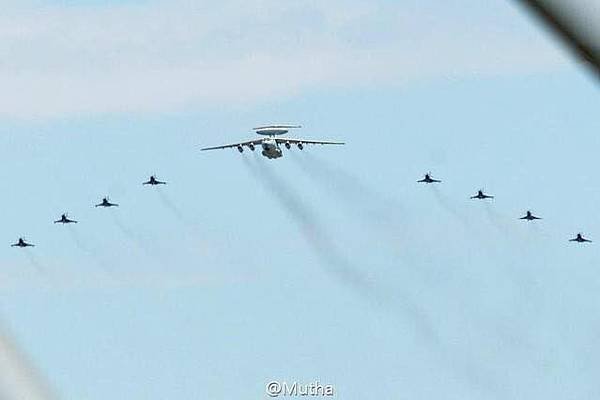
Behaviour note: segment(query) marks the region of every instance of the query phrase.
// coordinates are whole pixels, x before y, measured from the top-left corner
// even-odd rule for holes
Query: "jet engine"
[[[244,152],[243,151],[243,147],[240,145],[238,145],[237,148],[240,153]]]
[[[251,151],[255,151],[255,147],[254,144],[250,143],[248,146]]]
[[[291,148],[291,144],[289,142],[285,142],[285,146],[288,150],[289,149]]]
[[[300,150],[303,150],[303,143],[299,142],[297,145]]]

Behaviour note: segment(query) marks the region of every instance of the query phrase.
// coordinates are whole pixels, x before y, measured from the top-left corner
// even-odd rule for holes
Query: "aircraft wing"
[[[216,146],[212,147],[202,148],[201,151],[212,150],[221,149],[232,148],[236,148],[239,146],[249,146],[251,145],[258,146],[262,143],[262,139],[257,139],[253,140],[231,144],[229,144],[220,146]]]
[[[285,144],[286,142],[292,144],[296,144],[300,143],[305,144],[310,144],[331,145],[342,145],[346,144],[344,142],[328,141],[321,141],[309,140],[293,138],[278,137],[274,140],[279,144]]]

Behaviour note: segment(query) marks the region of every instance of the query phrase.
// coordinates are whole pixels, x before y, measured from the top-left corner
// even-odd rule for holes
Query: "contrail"
[[[292,191],[267,167],[258,160],[252,162],[244,155],[244,163],[252,173],[277,199],[280,203],[296,221],[307,241],[321,259],[323,265],[331,275],[337,278],[344,284],[359,292],[370,301],[374,301],[378,305],[384,305],[389,306],[394,296],[384,290],[358,268],[351,264],[342,254],[338,252],[334,243],[325,232],[318,222],[316,217],[310,209],[304,205]],[[401,302],[405,312],[409,314],[421,338],[426,338],[439,344],[439,338],[433,326],[419,306],[405,297]]]
[[[464,228],[470,228],[470,224],[468,220],[465,215],[461,213],[447,196],[441,192],[439,188],[435,184],[432,189],[434,196],[441,207],[444,209],[463,225]]]
[[[7,400],[54,400],[56,398],[39,374],[31,365],[22,353],[16,347],[11,337],[3,329],[0,333],[0,399]]]
[[[28,259],[29,259],[30,263],[37,272],[43,275],[47,275],[47,271],[42,265],[37,258],[28,248],[24,249]]]
[[[479,389],[485,390],[489,388],[490,382],[481,382],[487,377],[458,355],[447,346],[439,335],[433,323],[422,307],[417,304],[398,288],[395,288],[393,293],[367,276],[337,250],[334,242],[320,225],[314,213],[301,202],[296,194],[266,166],[262,164],[260,160],[249,160],[244,154],[243,159],[245,164],[258,181],[277,198],[280,203],[297,222],[308,243],[319,257],[322,265],[328,273],[345,285],[354,290],[381,309],[392,313],[393,317],[398,317],[394,312],[394,304],[400,305],[404,312],[403,316],[410,319],[416,339],[424,342],[429,350],[442,361],[446,364],[452,366],[452,373],[465,377]],[[499,393],[494,397],[503,398]]]
[[[365,201],[372,202],[376,201],[380,207],[397,209],[403,207],[397,200],[386,197],[371,188],[358,177],[329,163],[328,161],[306,152],[301,155],[294,152],[290,152],[291,156],[290,158],[296,161],[305,171],[311,177],[318,181],[318,183],[330,189],[338,189],[346,192],[341,194],[344,198],[349,194],[354,195],[351,197],[361,197],[361,203]],[[340,191],[334,191],[333,193],[340,196]]]
[[[399,213],[406,217],[411,215],[408,213],[401,213],[404,207],[395,199],[389,198],[367,186],[360,178],[346,171],[342,170],[326,161],[308,153],[300,155],[290,152],[293,156],[289,157],[296,162],[310,178],[339,199],[344,206],[350,207],[353,214],[360,213],[363,221],[379,230],[384,227],[394,230],[406,223],[399,217]]]
[[[512,246],[511,255],[516,257],[515,262],[502,263],[501,265],[506,273],[509,274],[509,278],[519,287],[525,290],[535,280],[528,268],[526,263],[522,263],[518,261],[526,254],[530,242],[528,236],[524,235],[519,226],[516,226],[516,221],[511,225],[509,218],[495,210],[493,206],[486,202],[485,209],[490,222],[499,232],[504,238],[507,245]]]
[[[84,242],[77,231],[71,226],[66,226],[67,229],[73,241],[78,249],[82,252],[86,254],[94,260],[102,270],[104,272],[114,278],[114,272],[107,264],[99,255],[88,246]]]
[[[320,225],[314,213],[301,202],[296,194],[266,166],[258,160],[250,160],[244,155],[244,163],[259,182],[276,197],[281,204],[296,221],[309,244],[320,258],[323,266],[329,274],[338,279],[345,285],[356,291],[368,300],[396,317],[393,305],[400,305],[403,311],[403,317],[408,318],[412,323],[412,327],[417,339],[424,342],[429,350],[445,364],[451,366],[451,372],[461,377],[467,378],[476,388],[488,393],[488,389],[497,385],[489,379],[469,361],[452,349],[438,333],[433,322],[421,306],[401,292],[401,288],[395,288],[393,293],[379,283],[367,276],[337,250],[334,242]],[[494,397],[504,398],[499,387],[495,387]]]
[[[112,212],[109,212],[115,224],[123,234],[126,237],[132,242],[151,260],[155,260],[155,258],[150,250],[146,246],[144,242],[128,227],[125,224],[121,219],[117,212],[110,210]]]
[[[515,225],[510,223],[510,219],[506,216],[497,211],[492,205],[487,202],[484,207],[487,214],[490,222],[500,233],[504,235],[507,240],[511,243],[522,244],[525,239],[521,232],[517,229]],[[515,223],[517,220],[515,217]]]
[[[195,224],[188,218],[183,213],[180,209],[164,191],[159,187],[157,187],[156,190],[158,193],[160,199],[164,206],[184,225],[190,228],[196,228]]]

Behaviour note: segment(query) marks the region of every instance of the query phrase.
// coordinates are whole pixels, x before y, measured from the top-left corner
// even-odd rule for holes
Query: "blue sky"
[[[566,241],[579,230],[600,239],[597,206],[598,91],[596,83],[512,3],[457,0],[420,5],[416,2],[283,2],[267,1],[197,5],[182,2],[38,2],[9,4],[0,22],[1,79],[4,95],[0,100],[3,201],[1,312],[4,325],[63,399],[264,398],[264,385],[272,380],[333,383],[340,398],[498,398],[597,397],[597,270],[598,246],[576,246]],[[344,148],[317,147],[289,152],[275,162],[245,151],[199,152],[200,147],[251,138],[253,126],[274,122],[302,123],[302,137],[345,140]],[[427,170],[445,182],[435,189],[414,183]],[[159,191],[140,185],[152,172],[170,183]],[[38,245],[28,253],[7,246],[22,235]],[[468,200],[479,187],[497,196],[489,205]],[[55,226],[51,222],[66,211],[81,223],[73,227]],[[116,211],[92,208],[105,194],[121,205]],[[517,220],[529,208],[545,219],[528,225]]]

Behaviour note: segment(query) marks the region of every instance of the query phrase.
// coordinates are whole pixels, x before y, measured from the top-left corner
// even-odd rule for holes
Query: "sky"
[[[548,33],[512,2],[499,0],[393,1],[225,1],[207,4],[187,1],[6,1],[0,19],[0,131],[3,222],[0,232],[0,314],[3,328],[61,399],[267,398],[264,386],[271,381],[332,384],[339,399],[594,398],[600,394],[598,383],[598,247],[567,242],[579,231],[600,241],[599,194],[597,184],[599,132],[597,83]],[[231,150],[200,152],[201,147],[252,139],[254,126],[273,123],[301,123],[300,138],[342,140],[347,145],[284,150],[284,158],[269,161],[256,152]],[[497,197],[488,203],[468,200],[480,187]],[[154,173],[169,184],[151,189],[140,184]],[[72,227],[52,224],[64,211],[80,222]],[[428,171],[444,182],[436,186],[415,183]],[[531,224],[518,220],[528,208],[545,219]],[[26,250],[9,247],[21,235],[37,246]],[[93,208],[105,195],[121,206],[116,209]]]

